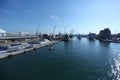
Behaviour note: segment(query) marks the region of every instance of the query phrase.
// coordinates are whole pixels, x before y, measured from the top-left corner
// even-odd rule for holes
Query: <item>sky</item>
[[[70,33],[72,29],[76,35],[77,33],[84,34],[88,34],[89,32],[93,32],[98,34],[100,30],[103,30],[104,28],[108,28],[111,30],[112,34],[116,33],[120,33],[120,0],[0,0],[0,28],[8,32],[23,32],[21,31],[32,33],[36,33],[36,31],[38,31],[42,33],[53,33],[55,27],[55,33],[59,33],[59,32],[63,33],[65,32]]]

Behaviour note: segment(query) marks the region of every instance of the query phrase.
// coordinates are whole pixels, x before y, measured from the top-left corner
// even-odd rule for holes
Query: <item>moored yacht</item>
[[[81,35],[79,33],[77,36],[78,39],[81,39]]]
[[[70,41],[71,39],[69,35],[67,34],[65,34],[64,37],[63,41]]]
[[[2,53],[6,53],[8,49],[8,46],[0,46],[0,55]]]
[[[89,41],[90,40],[94,40],[96,36],[94,33],[89,33],[88,36]]]

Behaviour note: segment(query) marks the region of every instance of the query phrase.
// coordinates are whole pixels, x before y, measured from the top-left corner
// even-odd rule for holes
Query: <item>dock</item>
[[[10,52],[0,53],[0,60],[3,59],[13,56],[24,53],[30,51],[38,49],[43,47],[48,46],[52,44],[54,44],[60,41],[53,40],[55,41],[43,42],[41,44],[37,44],[33,45],[33,47],[25,49],[19,50],[12,52]]]

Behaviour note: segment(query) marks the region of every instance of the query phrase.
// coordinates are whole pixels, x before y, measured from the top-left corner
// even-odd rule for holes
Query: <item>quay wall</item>
[[[0,60],[3,59],[13,56],[24,53],[30,51],[44,47],[49,45],[54,44],[60,41],[51,41],[53,42],[50,41],[48,42],[44,42],[40,44],[36,44],[38,45],[34,44],[36,45],[30,48],[25,49],[12,52],[0,53]]]

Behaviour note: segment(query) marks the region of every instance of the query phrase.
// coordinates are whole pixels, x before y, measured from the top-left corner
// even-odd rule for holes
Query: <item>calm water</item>
[[[0,80],[120,80],[120,44],[116,43],[103,43],[96,40],[94,41],[90,41],[85,38],[80,39],[82,40],[78,40],[75,38],[74,37],[73,41],[67,42],[60,42],[54,45],[54,49],[51,51],[48,50],[48,47],[43,48],[38,50],[29,52],[25,54],[18,55],[11,58],[5,59],[0,61]]]

